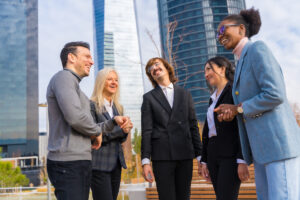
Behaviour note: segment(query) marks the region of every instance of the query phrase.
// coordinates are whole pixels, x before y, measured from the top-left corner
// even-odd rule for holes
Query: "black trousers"
[[[87,160],[71,161],[54,161],[47,159],[47,168],[48,176],[51,182],[55,189],[55,195],[58,200],[88,200],[89,196],[89,192],[91,180],[91,161]]]
[[[190,200],[190,189],[192,177],[193,165],[193,161],[191,158],[190,160],[170,161],[152,161],[154,174],[158,192],[160,200]]]
[[[121,167],[120,162],[117,162],[117,165],[114,170],[110,172],[106,172],[98,170],[92,170],[92,180],[91,187],[93,196],[93,200],[116,200],[119,192],[120,183],[121,179]]]
[[[208,146],[208,161],[207,165],[210,175],[213,186],[216,194],[217,200],[237,200],[238,195],[241,182],[238,176],[237,168],[238,166],[236,159],[237,158],[231,157],[218,157],[216,149],[218,148],[216,142],[214,138],[210,138]]]

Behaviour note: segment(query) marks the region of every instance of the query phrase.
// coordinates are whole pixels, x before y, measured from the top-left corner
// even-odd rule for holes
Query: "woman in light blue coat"
[[[247,39],[258,33],[261,23],[259,12],[253,9],[243,10],[237,15],[229,15],[218,25],[218,41],[227,49],[232,49],[238,60],[232,91],[235,105],[230,105],[224,104],[215,109],[218,114],[218,120],[230,121],[235,116],[237,116],[243,157],[249,165],[254,161],[257,196],[259,200],[300,200],[300,131],[288,102],[286,95],[285,84],[281,68],[270,50],[263,41],[252,42]]]

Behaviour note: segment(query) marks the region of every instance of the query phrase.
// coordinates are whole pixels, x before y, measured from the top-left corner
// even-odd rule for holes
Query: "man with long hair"
[[[165,60],[161,58],[151,58],[146,65],[146,73],[152,84],[154,89],[147,93],[143,96],[142,113],[142,147],[141,145],[142,156],[143,174],[146,181],[152,182],[155,175],[155,179],[160,200],[188,200],[190,196],[190,189],[192,177],[193,163],[193,158],[197,157],[199,166],[201,148],[201,144],[199,132],[196,119],[193,100],[190,92],[179,86],[175,85],[177,79],[174,74],[174,68]],[[150,160],[152,161],[153,171],[151,166]]]

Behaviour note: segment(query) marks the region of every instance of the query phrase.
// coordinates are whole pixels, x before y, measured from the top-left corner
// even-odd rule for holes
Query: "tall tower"
[[[206,116],[208,101],[210,95],[206,83],[204,75],[204,63],[210,58],[216,56],[225,56],[234,62],[234,56],[231,52],[224,49],[216,40],[216,32],[218,24],[222,21],[223,18],[229,14],[239,13],[241,9],[245,9],[245,0],[180,0],[157,0],[162,49],[164,55],[171,63],[175,62],[176,74],[179,79],[178,85],[180,85],[190,90],[194,100],[196,113],[198,120],[203,121]]]
[[[38,155],[38,0],[0,0],[0,75],[1,73],[0,83],[0,147],[2,147],[3,156],[8,157]]]
[[[143,85],[141,65],[139,50],[137,29],[135,15],[134,4],[134,0],[93,0],[94,7],[95,49],[96,54],[95,57],[95,72],[105,67],[109,67],[113,68],[118,72],[120,79],[120,92],[121,102],[125,111],[125,115],[129,115],[136,129],[141,130],[141,115],[140,110],[142,101],[143,89]]]

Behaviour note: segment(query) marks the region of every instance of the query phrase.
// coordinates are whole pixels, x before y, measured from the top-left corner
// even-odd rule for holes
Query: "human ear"
[[[239,29],[239,34],[242,36],[246,36],[246,28],[244,24],[240,24]]]
[[[77,58],[74,54],[70,53],[68,55],[68,61],[72,63],[74,63],[75,62]]]

